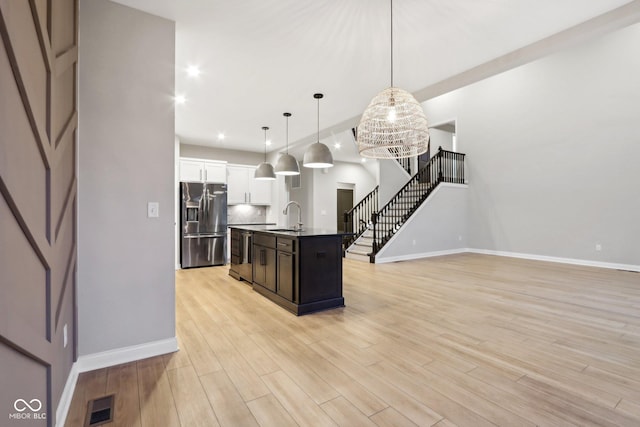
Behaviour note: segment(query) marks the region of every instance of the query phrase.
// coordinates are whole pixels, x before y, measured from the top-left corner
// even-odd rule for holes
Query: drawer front
[[[276,246],[276,237],[272,235],[263,234],[259,233],[254,233],[254,238],[253,242],[254,244],[261,245],[266,247],[275,248]]]
[[[294,239],[286,238],[282,237],[278,237],[277,240],[277,249],[281,251],[290,252],[295,252],[295,246],[296,240]]]

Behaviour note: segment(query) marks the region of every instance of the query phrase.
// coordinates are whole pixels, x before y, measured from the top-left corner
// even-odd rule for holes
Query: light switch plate
[[[148,202],[148,213],[147,211],[148,218],[155,218],[159,217],[159,203],[157,202]]]

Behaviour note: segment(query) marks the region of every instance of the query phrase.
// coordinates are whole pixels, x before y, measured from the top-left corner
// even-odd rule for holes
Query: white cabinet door
[[[253,178],[253,175],[251,175],[250,186],[250,203],[256,205],[271,205],[272,181],[268,180],[257,180]]]
[[[212,162],[204,162],[204,179],[206,182],[217,183],[226,183],[227,179],[226,164],[222,163]]]
[[[180,160],[180,181],[185,182],[202,181],[204,177],[203,176],[203,161],[185,160]]]
[[[249,191],[250,193],[249,184],[249,170],[247,167],[239,166],[233,166],[229,165],[227,168],[227,196],[229,205],[236,204],[242,204],[249,203]]]
[[[233,165],[229,165],[227,168],[228,204],[248,204],[265,206],[271,204],[271,181],[263,181],[254,179],[255,167],[251,166]]]

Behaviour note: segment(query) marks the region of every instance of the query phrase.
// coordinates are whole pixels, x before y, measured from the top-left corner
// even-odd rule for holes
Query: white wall
[[[539,60],[428,101],[424,104],[429,121],[436,123],[456,116],[458,152],[466,153],[469,179],[469,245],[473,248],[603,262],[640,265],[640,169],[637,165],[640,153],[640,57],[637,53],[640,45],[640,23],[595,40]],[[602,251],[595,251],[595,244],[602,244]]]
[[[379,174],[379,207],[381,208],[386,205],[409,180],[410,176],[395,159],[391,159],[378,160]]]
[[[444,150],[453,151],[453,133],[445,131],[438,129],[432,128],[429,129],[430,137],[430,152],[431,156],[436,155],[440,146]]]
[[[468,224],[467,211],[467,186],[445,183],[441,183],[398,232],[380,251],[376,257],[376,263],[380,263],[424,257],[435,254],[462,251],[467,247]]]
[[[174,252],[174,109],[172,100],[174,85],[174,23],[118,4],[103,0],[84,0],[80,2],[79,79],[78,302],[78,351],[80,356],[173,338],[175,334]],[[159,218],[147,218],[148,201],[159,202]]]
[[[345,184],[353,184],[354,192],[354,205],[375,188],[377,184],[374,176],[364,167],[360,164],[354,163],[334,162],[334,166],[326,170],[326,174],[323,169],[307,169],[312,171],[314,184],[312,198],[313,227],[327,229],[337,229],[337,188],[346,188]]]

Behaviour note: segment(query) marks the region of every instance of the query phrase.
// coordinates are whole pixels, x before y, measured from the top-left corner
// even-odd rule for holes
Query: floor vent
[[[115,394],[88,401],[87,412],[84,427],[90,427],[99,426],[113,421],[113,412]]]

